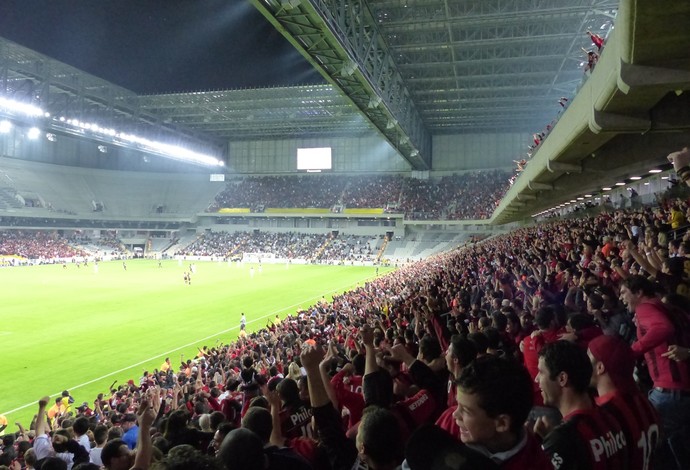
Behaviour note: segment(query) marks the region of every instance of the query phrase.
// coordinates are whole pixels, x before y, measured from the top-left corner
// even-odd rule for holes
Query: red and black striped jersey
[[[542,446],[551,459],[552,464],[555,470],[628,470],[628,451],[625,435],[615,418],[605,411],[596,407],[586,410],[578,410],[564,417],[564,421],[550,432],[544,440]]]
[[[629,469],[634,470],[648,470],[653,467],[654,452],[659,440],[659,418],[654,408],[645,396],[641,393],[624,393],[616,391],[600,397],[596,399],[597,404],[615,418],[620,424],[625,435],[626,439],[629,457]]]

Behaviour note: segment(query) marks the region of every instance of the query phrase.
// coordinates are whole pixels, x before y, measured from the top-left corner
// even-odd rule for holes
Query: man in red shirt
[[[654,464],[654,456],[659,438],[659,420],[656,412],[647,399],[638,389],[633,378],[635,360],[630,346],[617,336],[601,335],[590,342],[588,353],[593,369],[591,385],[597,388],[598,395],[595,399],[596,404],[614,416],[621,425],[624,432],[629,453],[629,469],[634,470],[647,470],[651,468],[657,468]]]
[[[562,423],[550,429],[553,423],[547,423],[540,417],[535,424],[535,432],[544,437],[543,448],[550,457],[554,470],[588,469],[595,470],[627,470],[628,451],[625,436],[616,420],[608,413],[594,406],[588,394],[588,388],[592,374],[592,366],[586,353],[579,345],[563,340],[545,345],[539,354],[539,372],[537,378],[543,397],[544,405],[557,407],[563,417]]]
[[[533,381],[534,404],[538,406],[543,404],[540,391],[535,381],[538,373],[538,354],[545,344],[557,341],[561,332],[557,328],[555,313],[552,307],[542,307],[536,312],[535,321],[538,329],[529,336],[524,339],[520,346],[520,349],[524,357],[524,363]]]
[[[461,441],[489,458],[504,470],[522,469],[541,470],[552,470],[548,458],[530,431],[524,426],[533,403],[531,379],[523,366],[514,361],[495,356],[487,355],[476,359],[464,368],[457,382],[457,409],[454,415],[458,427]]]
[[[602,48],[604,43],[604,39],[600,36],[588,30],[587,33],[590,38],[591,38],[592,42],[597,48],[598,51],[601,51]]]
[[[655,285],[642,276],[631,276],[623,282],[620,294],[621,299],[635,316],[637,327],[637,340],[632,346],[633,353],[637,356],[644,356],[654,387],[649,393],[649,399],[659,414],[661,421],[661,435],[663,436],[658,453],[658,468],[690,469],[690,453],[687,446],[690,441],[690,365],[687,361],[677,362],[665,356],[669,346],[674,344],[686,347],[690,344],[687,314],[683,312],[676,314],[656,297]]]

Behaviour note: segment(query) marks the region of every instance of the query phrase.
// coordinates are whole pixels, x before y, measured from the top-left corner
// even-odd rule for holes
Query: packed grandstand
[[[476,142],[511,143],[514,135],[454,136],[435,155],[445,165],[465,150],[467,163],[437,170],[409,147],[410,137],[392,139],[386,132],[401,126],[390,116],[373,123],[404,159],[403,170],[351,155],[342,170],[310,175],[264,165],[258,172],[159,163],[161,152],[127,134],[114,144],[104,143],[109,131],[80,120],[63,125],[58,117],[36,112],[32,119],[57,119],[60,134],[46,133],[47,143],[68,142],[63,155],[26,144],[12,111],[0,124],[0,268],[3,274],[117,260],[126,272],[128,260],[138,257],[191,263],[367,266],[377,273],[364,284],[269,320],[262,329],[242,313],[237,337],[201,347],[193,357],[168,357],[157,367],[89,397],[78,389],[44,396],[30,405],[36,413],[30,423],[0,414],[0,470],[687,470],[690,467],[690,149],[670,153],[668,161],[640,153],[667,154],[682,137],[687,146],[687,122],[670,123],[684,104],[689,81],[684,70],[666,70],[687,62],[686,43],[678,47],[683,59],[661,64],[618,56],[646,50],[644,31],[657,31],[624,0],[617,34],[631,33],[602,55],[606,38],[581,27],[575,33],[590,40],[597,50],[584,50],[575,80],[578,93],[550,103],[562,109],[525,149],[501,160],[518,164],[486,165]],[[565,5],[537,24],[572,26]],[[303,12],[303,2],[263,2],[281,14]],[[339,63],[336,77],[355,81],[363,64]],[[368,96],[359,108],[370,117],[386,106]],[[141,117],[141,128],[172,123],[168,116]],[[492,29],[490,38],[468,35],[473,49],[491,42],[501,28]],[[650,37],[654,57],[677,49]],[[606,19],[609,28],[617,10],[582,8]],[[236,165],[254,169],[254,150],[239,156]],[[520,77],[540,74],[522,57]],[[205,126],[206,104],[189,106]],[[367,139],[347,141],[341,146],[351,149],[366,147]],[[498,110],[516,97],[489,97]],[[447,14],[461,2],[432,3]],[[625,89],[603,96],[610,79]],[[380,9],[374,26],[388,24],[388,12]],[[540,51],[539,61],[555,55],[560,69],[565,68],[560,55]],[[480,130],[492,129],[504,116],[493,116]],[[559,87],[540,84],[537,93],[560,92]],[[627,107],[626,98],[647,105],[642,111]],[[572,43],[572,33],[545,32]],[[395,59],[412,62],[412,48]],[[190,100],[195,97],[167,95],[162,100]],[[58,363],[48,350],[34,354]],[[292,150],[293,142],[265,146]],[[667,6],[689,16],[688,6]],[[689,37],[681,27],[674,44]],[[539,95],[517,97],[527,102],[539,101]],[[247,135],[237,138],[236,151],[246,143]],[[447,122],[445,98],[439,121]],[[44,394],[64,384],[46,384]],[[453,60],[453,66],[482,59]],[[473,96],[483,108],[489,98]],[[488,59],[494,70],[503,58]],[[493,90],[503,92],[509,85],[498,83]]]
[[[49,459],[51,444],[58,457],[77,466],[88,462],[116,469],[116,460],[148,445],[156,468],[217,468],[213,456],[235,462],[226,468],[249,468],[254,454],[247,449],[232,457],[237,448],[256,444],[274,465],[287,459],[294,468],[349,468],[357,458],[355,442],[347,437],[358,425],[367,446],[384,446],[371,457],[360,453],[360,459],[416,460],[413,442],[441,429],[470,446],[438,442],[445,452],[456,452],[488,469],[487,449],[499,449],[502,438],[514,443],[528,439],[518,452],[502,461],[502,467],[552,468],[548,458],[571,444],[539,428],[521,429],[530,412],[557,420],[571,418],[563,397],[582,386],[556,380],[557,374],[585,374],[583,414],[594,413],[586,391],[593,370],[608,377],[597,401],[602,407],[610,395],[646,400],[639,390],[651,390],[650,400],[657,408],[668,388],[682,395],[688,380],[687,355],[688,333],[686,268],[690,242],[679,230],[690,220],[690,205],[683,199],[663,199],[661,205],[627,209],[600,207],[590,216],[548,222],[517,230],[410,264],[357,289],[270,323],[270,327],[244,333],[236,342],[204,348],[198,356],[181,363],[166,361],[160,368],[112,389],[109,396],[43,399],[34,424],[4,429],[2,465]],[[179,255],[225,256],[240,248],[297,257],[313,253],[324,239],[295,233],[281,235],[257,233],[207,233],[179,251]],[[43,232],[2,231],[1,253],[30,257],[70,257],[96,242],[81,237],[69,240]],[[658,462],[677,455],[678,447],[659,445],[657,452],[639,456],[634,446],[623,446],[610,454],[629,463],[616,468],[641,468],[653,454]],[[488,424],[472,423],[471,396],[492,402],[484,417],[506,416],[520,424],[486,434]],[[324,259],[347,259],[373,254],[359,237],[344,237],[323,252]],[[107,238],[99,242],[102,249],[120,251],[121,243]],[[646,328],[669,332],[652,341]],[[619,428],[608,420],[602,435]],[[637,331],[630,312],[638,308]],[[532,442],[542,433],[544,449]],[[639,317],[641,303],[651,318]],[[635,356],[639,358],[634,382],[632,377]],[[248,429],[257,434],[247,437],[240,431]],[[654,417],[649,426],[662,426]],[[396,439],[379,436],[384,430]],[[541,367],[551,368],[547,379]],[[640,274],[654,277],[655,285]],[[630,295],[643,299],[634,304]],[[656,410],[663,420],[664,407]],[[664,302],[654,300],[657,291]]]
[[[294,176],[241,178],[227,183],[227,188],[217,195],[209,211],[222,211],[229,208],[247,208],[254,212],[261,212],[268,208],[320,208],[331,209],[335,207],[360,209],[373,208],[383,208],[385,212],[400,213],[411,219],[455,220],[470,219],[488,219],[508,187],[509,172],[493,170],[491,171],[463,173],[424,180],[400,176],[382,176],[378,177],[346,176],[298,177]]]

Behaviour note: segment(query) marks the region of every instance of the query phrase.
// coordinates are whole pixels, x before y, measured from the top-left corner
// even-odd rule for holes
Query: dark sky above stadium
[[[139,93],[156,93],[324,83],[323,79],[248,0],[0,0],[0,35],[6,38],[99,77]]]

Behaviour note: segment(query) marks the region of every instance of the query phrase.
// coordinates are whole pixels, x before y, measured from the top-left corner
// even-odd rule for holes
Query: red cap
[[[607,372],[618,389],[624,392],[631,392],[638,389],[633,377],[635,363],[635,359],[631,348],[628,343],[618,337],[609,335],[600,335],[589,342],[588,347],[589,351],[596,360],[602,362]]]

